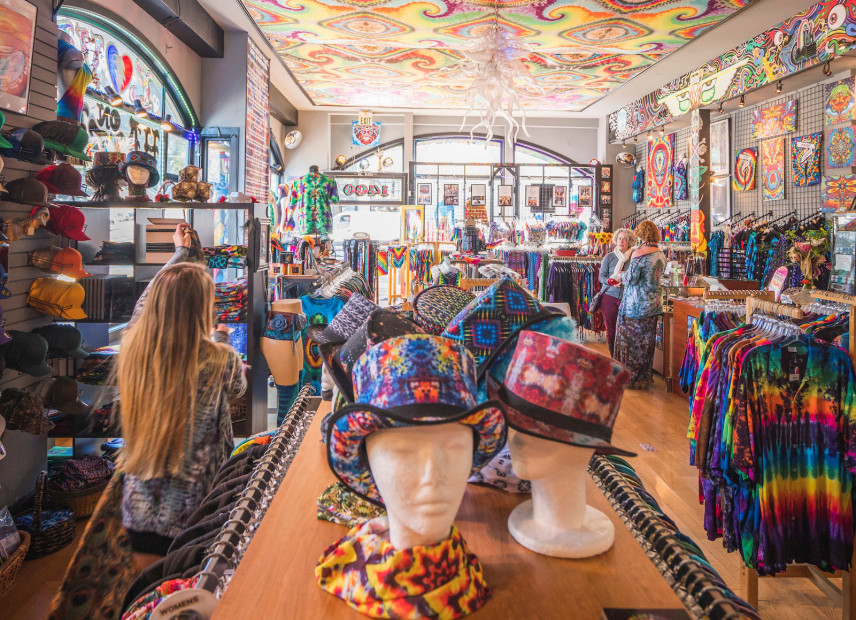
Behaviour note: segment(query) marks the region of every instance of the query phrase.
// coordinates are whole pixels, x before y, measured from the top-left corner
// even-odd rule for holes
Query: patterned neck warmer
[[[363,614],[376,618],[409,619],[428,617],[450,620],[470,614],[482,607],[490,595],[478,558],[471,553],[457,528],[452,526],[450,537],[433,546],[420,546],[399,551],[389,543],[387,517],[377,517],[353,529],[324,552],[315,571],[317,581],[322,589],[342,599],[351,607]]]

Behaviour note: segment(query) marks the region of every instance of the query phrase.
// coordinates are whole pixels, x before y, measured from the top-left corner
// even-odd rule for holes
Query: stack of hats
[[[179,171],[179,182],[172,188],[172,196],[174,200],[183,201],[193,201],[206,202],[210,197],[210,189],[213,184],[199,180],[200,167],[189,165]]]
[[[83,269],[83,261],[82,256],[79,251],[71,247],[61,248],[54,246],[49,246],[35,250],[31,258],[32,265],[42,270],[77,279],[86,278],[92,275]]]
[[[41,135],[44,142],[44,146],[56,155],[73,157],[86,162],[93,161],[85,152],[89,142],[89,136],[85,129],[79,124],[61,120],[40,122],[31,129]]]

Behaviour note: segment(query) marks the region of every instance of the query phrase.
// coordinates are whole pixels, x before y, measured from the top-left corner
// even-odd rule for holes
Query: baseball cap
[[[79,330],[72,325],[52,324],[31,330],[32,332],[42,336],[48,343],[48,356],[75,357],[81,359],[88,357],[89,353],[82,348],[82,336]]]
[[[82,286],[75,282],[68,282],[52,278],[37,278],[31,285],[26,303],[44,313],[72,320],[80,320],[88,317],[81,307],[85,297],[85,292]]]
[[[5,360],[7,368],[20,371],[33,376],[43,376],[51,374],[52,370],[45,360],[48,349],[48,342],[40,335],[21,331],[9,330],[11,340],[0,349]]]
[[[55,234],[64,236],[70,239],[78,241],[86,241],[91,239],[83,232],[85,225],[85,216],[81,210],[71,205],[54,205],[49,207],[50,213],[50,219],[46,228],[51,232]]]

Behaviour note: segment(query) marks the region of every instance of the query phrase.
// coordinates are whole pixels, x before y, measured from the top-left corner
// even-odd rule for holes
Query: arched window
[[[472,140],[469,135],[453,134],[441,134],[443,135],[421,136],[414,139],[414,162],[448,163],[452,164],[457,163],[484,164],[503,163],[503,140],[496,138],[491,140],[487,145],[484,137],[475,136]]]
[[[514,146],[514,163],[519,164],[565,164],[576,165],[579,163],[547,149],[522,141],[517,141]]]
[[[400,173],[405,171],[404,152],[404,146],[403,139],[398,139],[359,153],[348,160],[341,170],[348,172],[360,172],[371,173],[382,172],[391,173],[396,172]]]

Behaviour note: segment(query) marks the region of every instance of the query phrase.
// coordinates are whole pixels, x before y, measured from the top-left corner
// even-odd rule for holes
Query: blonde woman
[[[666,258],[658,246],[660,239],[659,229],[653,222],[645,220],[636,227],[635,234],[642,244],[633,253],[628,267],[622,276],[624,288],[616,329],[615,350],[615,359],[626,366],[631,373],[629,389],[644,389],[653,383],[653,361],[658,320],[663,311],[660,279],[665,268]]]
[[[123,336],[116,366],[116,381],[121,395],[120,418],[125,443],[119,459],[125,475],[122,509],[123,524],[129,533],[138,570],[142,570],[165,554],[173,538],[183,529],[188,518],[209,490],[217,470],[234,448],[228,400],[240,396],[246,388],[242,362],[237,353],[228,345],[212,341],[215,289],[213,279],[204,266],[180,261],[186,258],[191,241],[189,232],[178,228],[175,235],[176,256],[155,276],[138,305],[131,323]]]
[[[632,230],[623,227],[614,233],[613,238],[615,250],[602,259],[599,275],[599,280],[603,288],[604,292],[601,298],[601,310],[606,327],[608,344],[610,355],[614,355],[615,332],[622,293],[621,277],[629,263],[633,247],[636,242],[635,236]]]

